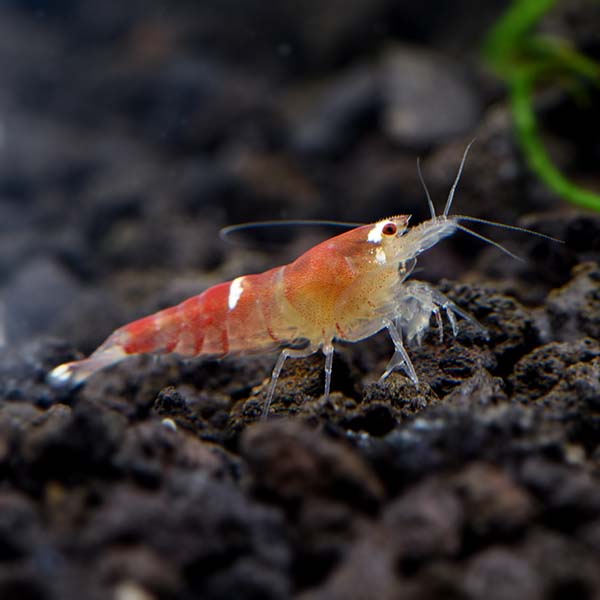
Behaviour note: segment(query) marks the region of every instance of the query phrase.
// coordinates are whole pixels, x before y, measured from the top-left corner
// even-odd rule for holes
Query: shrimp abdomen
[[[178,304],[132,322],[114,331],[97,350],[85,359],[61,365],[50,373],[51,381],[81,383],[96,371],[134,355],[149,353],[175,353],[182,356],[207,356],[222,357],[229,354],[253,353],[275,348],[295,336],[295,328],[284,325],[274,292],[280,267],[262,274],[245,276],[212,287],[201,293]]]

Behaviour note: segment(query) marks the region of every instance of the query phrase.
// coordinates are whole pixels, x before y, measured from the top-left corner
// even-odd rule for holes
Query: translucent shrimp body
[[[407,279],[414,268],[419,255],[460,229],[487,241],[507,252],[498,244],[465,228],[459,222],[472,218],[447,215],[466,158],[466,151],[443,214],[437,216],[427,192],[432,219],[409,229],[409,215],[400,215],[355,228],[318,244],[291,263],[259,274],[247,275],[215,286],[177,305],[118,328],[89,358],[57,366],[49,375],[54,384],[80,384],[97,371],[131,356],[146,353],[176,353],[183,356],[217,357],[282,350],[273,370],[266,400],[265,415],[269,408],[281,370],[287,357],[306,357],[320,350],[325,356],[325,397],[329,396],[335,340],[358,342],[386,328],[394,344],[395,352],[382,377],[401,367],[414,383],[419,384],[416,373],[402,341],[421,340],[433,316],[442,337],[442,316],[446,315],[456,335],[458,315],[483,328],[442,294],[426,283]]]

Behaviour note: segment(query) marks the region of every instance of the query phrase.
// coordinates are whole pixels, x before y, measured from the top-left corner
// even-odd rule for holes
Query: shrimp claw
[[[437,323],[439,342],[443,342],[443,320],[442,313],[446,315],[454,337],[458,334],[458,324],[456,315],[469,322],[482,332],[486,340],[490,338],[486,329],[475,319],[459,307],[443,294],[424,282],[411,281],[405,283],[402,288],[402,293],[399,299],[398,315],[394,322],[386,321],[385,325],[394,344],[395,351],[379,381],[388,377],[395,369],[402,368],[417,387],[419,383],[415,369],[404,347],[401,332],[405,330],[408,343],[414,340],[420,345],[424,332],[428,329],[432,315]]]
[[[458,306],[443,294],[425,282],[415,281],[408,281],[403,284],[399,300],[398,316],[395,321],[399,329],[406,331],[406,335],[409,342],[415,339],[420,344],[423,334],[429,326],[432,314],[437,323],[439,340],[443,342],[443,324],[442,313],[446,315],[454,336],[458,335],[457,315],[477,328],[484,335],[485,339],[489,339],[489,335],[485,327],[469,314]]]

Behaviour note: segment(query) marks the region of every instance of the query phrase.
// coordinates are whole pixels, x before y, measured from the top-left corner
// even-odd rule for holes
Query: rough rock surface
[[[498,82],[481,68],[480,38],[505,2],[400,3],[389,0],[339,2],[125,2],[9,0],[0,9],[0,598],[31,600],[251,600],[316,599],[600,600],[600,217],[566,207],[530,174],[512,135],[510,114]],[[285,217],[374,221],[387,214],[412,213],[414,223],[429,215],[415,169],[416,150],[423,154],[423,172],[440,210],[466,143],[476,137],[455,201],[455,212],[533,228],[566,243],[481,229],[527,260],[521,263],[465,235],[457,235],[420,257],[417,277],[429,280],[484,326],[490,336],[461,319],[456,338],[446,322],[442,343],[434,324],[420,346],[408,348],[421,382],[417,388],[400,372],[378,381],[393,349],[385,335],[336,349],[330,400],[323,400],[323,356],[288,361],[279,380],[268,420],[261,419],[273,356],[186,360],[172,356],[135,358],[98,374],[77,390],[48,386],[46,376],[55,365],[89,354],[116,326],[189,297],[221,281],[286,262],[319,239],[316,232],[264,231],[261,239],[228,246],[218,243],[218,228],[234,222]],[[539,116],[558,166],[597,190],[600,145],[592,134],[598,115],[559,93],[540,98]],[[568,0],[547,17],[545,26],[598,59],[597,12],[590,3]]]

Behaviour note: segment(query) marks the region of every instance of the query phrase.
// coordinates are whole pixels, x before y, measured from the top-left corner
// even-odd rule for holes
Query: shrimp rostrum
[[[384,330],[389,331],[395,350],[382,379],[399,367],[418,386],[418,378],[404,344],[415,340],[419,342],[432,321],[436,321],[441,338],[443,316],[447,317],[455,336],[457,332],[457,316],[469,321],[485,332],[482,326],[428,283],[408,279],[420,255],[459,229],[487,241],[507,252],[502,246],[464,227],[463,221],[486,222],[473,218],[448,214],[467,154],[467,148],[442,214],[436,215],[430,196],[427,192],[431,218],[415,227],[408,227],[410,215],[399,215],[370,224],[359,226],[316,245],[289,264],[258,274],[247,275],[216,285],[181,303],[123,326],[111,334],[98,349],[87,358],[58,366],[49,375],[53,383],[80,384],[97,371],[131,356],[146,353],[175,353],[187,357],[219,357],[282,350],[273,370],[266,398],[265,415],[272,400],[278,378],[288,357],[308,357],[321,349],[325,357],[325,398],[329,395],[335,341],[357,342]]]

